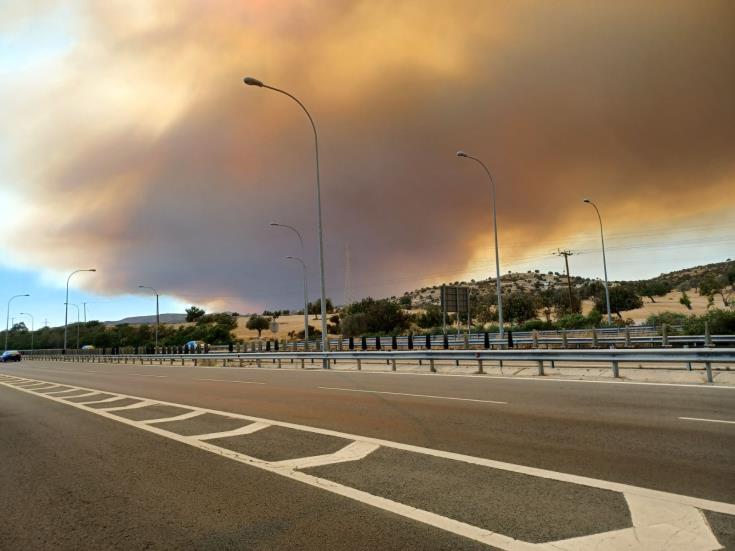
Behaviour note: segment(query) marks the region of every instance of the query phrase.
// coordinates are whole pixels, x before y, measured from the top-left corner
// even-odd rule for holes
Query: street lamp
[[[22,294],[13,296],[9,299],[7,304],[6,319],[5,345],[3,346],[6,352],[8,348],[9,324],[10,318],[9,314],[10,306],[11,302],[16,298],[23,297],[29,297],[29,294]]]
[[[30,313],[25,313],[21,312],[20,315],[24,315],[28,316],[31,320],[31,352],[33,352],[34,348],[34,334],[35,328],[34,330],[35,325],[34,318]]]
[[[289,229],[294,232],[297,236],[299,240],[302,249],[302,253],[304,250],[304,244],[303,239],[300,232],[294,227],[286,224],[283,224],[275,222],[271,222],[269,225],[273,227],[281,227]]]
[[[481,165],[485,171],[491,183],[493,208],[493,217],[494,235],[495,249],[496,271],[496,283],[498,310],[499,335],[501,339],[504,333],[503,322],[502,289],[499,259],[498,233],[497,228],[496,201],[496,188],[491,173],[486,165],[479,159],[460,150],[456,154],[458,157],[472,159]]]
[[[606,262],[604,239],[602,220],[598,207],[590,199],[586,198],[582,202],[592,205],[597,213],[600,226],[600,232],[602,249],[602,253],[604,273],[604,285],[606,298],[607,314],[608,324],[612,325],[611,309]]]
[[[66,284],[65,316],[64,339],[63,353],[66,353],[67,345],[68,323],[68,316],[69,282],[73,275],[80,272],[96,272],[96,269],[80,269],[74,271],[68,276]]]
[[[80,348],[80,309],[78,305],[73,303],[68,303],[67,306],[72,306],[76,308],[77,312],[77,344],[76,349],[79,350]]]
[[[156,300],[156,318],[155,341],[155,353],[159,352],[158,351],[158,341],[160,320],[159,307],[159,293],[155,288],[148,286],[139,285],[138,288],[143,289],[147,289],[151,290],[155,294]]]
[[[323,242],[322,215],[320,181],[318,137],[317,130],[313,119],[309,112],[301,101],[291,94],[283,90],[264,84],[263,82],[252,77],[244,77],[243,82],[247,85],[252,86],[256,86],[269,89],[287,96],[296,102],[306,114],[313,129],[314,136],[316,167],[316,183],[317,217],[318,247],[320,267],[321,312],[322,342],[322,351],[327,351],[328,346],[327,331],[326,306]],[[328,360],[324,357],[323,364],[324,369],[329,367]]]
[[[308,320],[308,300],[307,277],[307,268],[305,263],[302,258],[291,256],[287,256],[286,259],[298,261],[301,265],[303,270],[303,279],[304,301],[304,344],[305,351],[308,351],[309,345],[309,338],[308,331],[309,327]]]

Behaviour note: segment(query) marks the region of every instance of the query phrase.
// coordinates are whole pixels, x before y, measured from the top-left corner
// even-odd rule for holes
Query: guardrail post
[[[628,349],[631,345],[631,340],[630,327],[626,325],[624,330],[625,346]]]
[[[338,350],[341,351],[343,350],[343,339],[340,337],[338,340]]]
[[[705,321],[705,346],[710,347],[712,346],[712,342],[710,330],[709,321]]]
[[[392,371],[396,371],[396,360],[395,358],[391,358],[391,361]]]
[[[478,362],[478,374],[484,374],[483,360],[482,359],[478,357],[477,364]]]
[[[484,344],[483,342],[484,349],[489,349],[490,347],[489,334],[488,332],[484,332]]]
[[[668,327],[666,323],[663,323],[661,327],[662,341],[662,347],[667,347],[669,346],[668,339]]]
[[[435,365],[435,361],[433,357],[431,358],[430,359],[430,370],[432,373],[436,373]]]
[[[533,329],[532,334],[532,348],[537,349],[539,345],[538,340],[538,331]]]
[[[391,341],[391,346],[392,350],[397,350],[398,346],[397,343],[397,339],[396,335],[393,335]]]
[[[613,361],[612,364],[612,373],[614,378],[619,378],[619,366],[618,361]]]
[[[593,348],[597,348],[598,346],[598,337],[597,328],[592,327],[592,344]]]
[[[431,341],[431,336],[432,335],[428,334],[426,335],[425,336],[425,348],[428,350],[430,350],[432,346]]]
[[[568,339],[567,332],[566,328],[562,328],[562,346],[564,349],[568,348]]]
[[[544,361],[542,360],[538,360],[537,365],[538,363],[538,374],[539,376],[543,376],[545,374],[544,369]]]
[[[263,367],[262,366],[261,362],[261,358],[259,356],[256,360],[256,366],[259,368]]]
[[[449,348],[448,337],[449,336],[445,333],[443,336],[443,349],[445,349],[445,350]]]
[[[411,333],[409,333],[407,341],[407,344],[408,350],[412,350],[414,349],[413,338],[413,334]]]
[[[305,360],[302,356],[301,361],[301,369],[305,369]]]
[[[705,365],[707,381],[709,383],[713,383],[713,376],[710,362],[706,362]]]
[[[352,351],[354,350],[354,337],[352,336],[349,337],[348,346],[349,350]]]
[[[361,339],[361,348],[363,351],[367,350],[367,340],[365,336],[362,336]]]
[[[277,362],[277,368],[280,369],[281,369],[282,365],[281,364],[281,359],[282,358],[278,357]]]
[[[507,345],[510,350],[514,347],[513,336],[512,331],[509,330],[507,333]],[[502,365],[502,359],[501,361],[501,367]]]
[[[360,371],[362,370],[361,361],[361,359],[359,358],[357,358],[357,370]]]
[[[381,337],[377,335],[376,340],[375,349],[377,350],[381,350]]]

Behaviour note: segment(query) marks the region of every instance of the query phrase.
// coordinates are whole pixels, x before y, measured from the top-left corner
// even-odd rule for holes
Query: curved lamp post
[[[503,322],[502,289],[499,260],[499,252],[496,207],[496,188],[491,173],[486,165],[479,159],[460,150],[456,154],[458,157],[472,159],[481,165],[485,171],[491,183],[493,208],[493,217],[494,235],[495,249],[496,271],[496,285],[497,293],[498,313],[499,335],[502,339],[504,333]]]
[[[29,317],[31,320],[31,352],[33,352],[34,348],[34,338],[35,324],[33,315],[29,313],[25,313],[21,312],[20,315],[24,315]]]
[[[593,206],[597,214],[599,220],[603,262],[604,274],[604,285],[606,298],[607,316],[608,324],[612,325],[611,308],[606,262],[604,239],[602,220],[598,207],[590,199],[586,198],[582,201]]]
[[[298,261],[301,265],[303,270],[303,279],[304,301],[304,335],[305,351],[308,351],[309,345],[309,336],[308,332],[309,328],[308,319],[308,300],[307,277],[307,268],[305,263],[302,258],[291,256],[287,256],[286,259]]]
[[[158,291],[154,288],[149,286],[139,285],[138,288],[151,290],[154,294],[156,298],[156,318],[155,341],[155,353],[158,353],[158,341],[160,320],[159,307],[159,295]]]
[[[268,85],[252,77],[245,77],[243,80],[244,84],[269,89],[287,96],[297,103],[306,114],[312,127],[314,135],[316,166],[316,184],[317,218],[318,246],[320,269],[321,311],[322,343],[322,351],[327,351],[328,346],[327,331],[326,306],[323,240],[322,215],[320,183],[319,156],[318,137],[317,130],[313,119],[309,112],[300,100],[288,92]],[[328,361],[325,357],[323,361],[323,367],[328,369]]]
[[[10,306],[11,302],[16,298],[23,297],[29,297],[31,294],[22,294],[13,296],[9,299],[7,304],[6,319],[5,345],[4,346],[6,352],[8,348],[9,324],[10,318],[9,314]]]
[[[80,269],[74,271],[68,276],[66,284],[65,316],[64,335],[63,351],[66,352],[67,346],[68,323],[69,287],[69,282],[73,275],[80,272],[96,272],[96,269]]]

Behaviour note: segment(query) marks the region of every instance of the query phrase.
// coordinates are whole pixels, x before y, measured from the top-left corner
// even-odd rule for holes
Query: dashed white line
[[[147,374],[133,373],[129,373],[126,375],[139,376],[147,377],[162,378],[168,378],[168,376],[164,375]]]
[[[250,381],[228,380],[219,379],[203,378],[199,378],[195,379],[200,381],[223,382],[229,383],[248,384],[255,384],[264,385],[267,383],[261,382]]]
[[[735,424],[735,421],[731,420],[712,419],[700,418],[683,417],[679,417],[677,418],[681,420],[696,421],[716,423]]]
[[[318,386],[319,389],[340,391],[353,392],[368,393],[417,397],[436,399],[453,400],[486,403],[499,404],[503,405],[508,403],[504,401],[500,401],[476,399],[467,398],[453,397],[429,395],[406,393],[383,391],[354,389],[331,387],[324,387]]]

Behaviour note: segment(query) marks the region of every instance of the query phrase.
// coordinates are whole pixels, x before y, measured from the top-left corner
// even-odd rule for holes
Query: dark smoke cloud
[[[417,2],[340,2],[333,6],[221,3],[161,4],[151,13],[121,18],[123,8],[92,2],[85,11],[79,46],[64,60],[65,71],[45,97],[34,97],[32,138],[18,155],[44,223],[39,241],[23,245],[26,257],[61,269],[83,258],[96,258],[99,292],[128,292],[143,280],[192,302],[210,302],[241,309],[299,305],[299,269],[282,258],[300,251],[290,233],[267,227],[272,219],[303,229],[313,297],[317,292],[313,143],[306,118],[289,99],[265,90],[244,87],[239,79],[250,73],[298,95],[311,109],[320,130],[329,294],[342,300],[345,245],[351,249],[353,295],[389,295],[433,279],[461,274],[491,239],[490,192],[480,167],[453,156],[460,147],[484,158],[497,181],[501,244],[506,263],[561,243],[591,225],[580,199],[588,194],[604,205],[612,228],[706,213],[735,203],[735,65],[735,10],[731,2],[674,2],[565,3]],[[97,105],[80,91],[94,80]]]

